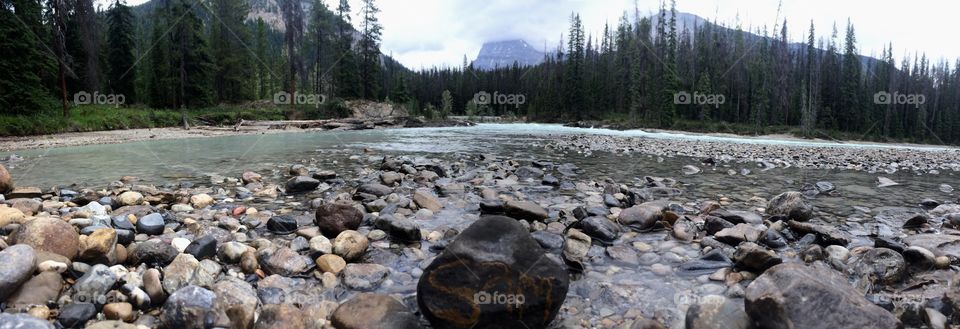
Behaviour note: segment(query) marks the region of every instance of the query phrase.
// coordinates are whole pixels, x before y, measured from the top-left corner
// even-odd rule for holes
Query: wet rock
[[[695,239],[699,230],[696,224],[691,220],[685,217],[675,221],[673,224],[672,233],[675,238],[681,241],[689,242]]]
[[[543,170],[536,168],[528,166],[524,166],[517,169],[514,174],[521,179],[525,179],[530,178],[537,179],[541,178],[544,174]]]
[[[960,236],[943,234],[920,234],[910,235],[903,239],[904,243],[909,246],[917,246],[928,250],[932,252],[937,256],[947,256],[955,259],[960,258]]]
[[[817,243],[825,246],[830,245],[838,245],[845,246],[850,243],[850,238],[848,234],[842,231],[835,226],[800,222],[792,220],[788,222],[788,226],[793,230],[802,234],[814,234],[817,238]]]
[[[575,269],[582,271],[584,268],[584,262],[586,259],[592,244],[592,239],[587,235],[576,229],[569,229],[566,234],[563,245],[563,250],[562,255],[564,260]]]
[[[560,180],[556,177],[550,174],[545,174],[547,175],[544,175],[541,181],[541,184],[551,186],[559,186],[560,184]]]
[[[311,264],[311,260],[305,256],[300,255],[290,248],[271,246],[262,249],[257,252],[257,259],[262,269],[269,274],[276,274],[286,276],[291,276],[303,273],[309,269]]]
[[[738,303],[724,297],[715,295],[709,295],[702,298],[700,302],[692,305],[687,309],[685,320],[685,329],[740,329],[749,328],[752,322],[744,309],[743,303]]]
[[[216,295],[211,291],[197,286],[189,285],[178,290],[171,294],[164,304],[162,312],[160,314],[160,320],[163,326],[167,328],[188,329],[201,329],[210,328],[216,320],[216,314],[214,307],[216,299]]]
[[[97,309],[95,305],[91,303],[75,302],[66,305],[60,309],[60,312],[57,318],[57,326],[63,328],[84,328],[86,322],[92,318],[97,314]]]
[[[416,316],[411,313],[404,304],[389,296],[369,293],[362,293],[357,295],[338,306],[331,316],[331,321],[334,327],[342,329],[411,329],[420,327]]]
[[[597,241],[604,245],[610,246],[620,235],[620,228],[618,224],[604,217],[595,216],[583,219],[580,223],[580,228],[582,232],[590,236],[595,241]]]
[[[763,218],[759,214],[749,211],[728,210],[724,209],[718,209],[711,212],[710,214],[721,218],[733,224],[746,224],[757,225],[763,223]]]
[[[526,326],[530,328],[545,328],[555,317],[566,296],[569,283],[568,275],[559,264],[548,258],[523,226],[513,218],[489,216],[475,222],[458,236],[425,270],[418,283],[417,296],[420,309],[433,326],[438,328],[474,326],[478,328]],[[518,302],[521,295],[524,302]]]
[[[54,329],[54,326],[48,322],[26,314],[18,314],[0,313],[0,329]]]
[[[217,239],[212,235],[206,235],[193,241],[185,248],[184,253],[192,255],[199,260],[207,259],[215,257],[217,254]]]
[[[332,238],[347,230],[356,230],[361,224],[363,217],[363,213],[354,207],[348,202],[336,202],[332,203],[328,203],[318,207],[315,217],[315,222],[324,236]]]
[[[101,304],[105,303],[106,296],[107,292],[111,290],[117,281],[116,275],[106,266],[101,264],[97,264],[84,274],[71,288],[72,298],[74,302],[87,303],[96,303]]]
[[[217,325],[220,327],[239,328],[252,328],[256,312],[257,306],[259,302],[256,292],[250,284],[239,279],[228,277],[214,284],[213,291],[216,295],[215,310],[218,315]]]
[[[389,268],[379,264],[347,264],[342,271],[343,275],[343,282],[345,286],[351,289],[365,291],[369,291],[378,288],[382,282],[386,279],[390,272]]]
[[[499,200],[482,200],[479,205],[482,214],[489,215],[500,215],[504,214],[505,210],[504,203]]]
[[[284,235],[294,233],[298,228],[298,224],[296,218],[292,216],[286,215],[279,216],[274,216],[269,219],[267,223],[267,229],[276,234]]]
[[[363,193],[373,195],[378,197],[382,197],[394,192],[393,189],[387,186],[380,184],[373,183],[371,184],[364,184],[358,187],[357,193]]]
[[[117,197],[117,202],[122,206],[128,206],[139,205],[143,203],[144,198],[142,194],[138,192],[128,191],[121,194]]]
[[[150,235],[158,235],[162,234],[164,230],[165,222],[163,216],[157,213],[153,213],[143,217],[138,220],[136,224],[137,232]]]
[[[893,250],[902,253],[907,247],[906,245],[892,238],[888,237],[878,237],[874,239],[874,248],[885,248]]]
[[[35,268],[36,256],[34,249],[27,245],[14,245],[0,251],[0,267],[0,301],[4,301],[19,288],[23,284],[29,280]]]
[[[368,238],[356,231],[350,230],[341,232],[334,240],[333,245],[333,253],[342,257],[347,261],[352,261],[357,259],[365,253],[369,243]]]
[[[782,248],[787,246],[787,242],[783,235],[777,231],[772,229],[767,229],[763,234],[759,242],[759,243],[771,248],[776,249]]]
[[[60,274],[56,272],[49,271],[40,273],[26,281],[17,291],[8,297],[0,300],[6,300],[6,304],[15,306],[36,305],[46,305],[52,302],[56,302],[63,287],[63,280]],[[13,290],[3,289],[0,292],[12,292]],[[0,263],[1,264],[9,264],[7,263]]]
[[[304,314],[295,306],[288,304],[272,304],[270,305],[265,305],[262,309],[255,325],[254,329],[286,328],[291,329],[306,329]]]
[[[327,272],[335,274],[339,274],[346,266],[346,261],[341,257],[337,255],[331,254],[327,254],[319,257],[315,261],[317,268],[323,272]]]
[[[16,233],[13,244],[24,244],[30,246],[36,251],[42,251],[51,252],[72,259],[76,256],[79,250],[79,234],[71,225],[64,221],[55,218],[39,217],[22,224]]]
[[[301,164],[292,164],[288,169],[288,174],[291,176],[306,176],[310,175],[309,168]]]
[[[177,255],[179,253],[177,249],[171,245],[160,241],[152,240],[138,244],[129,257],[128,262],[132,264],[139,264],[144,263],[156,267],[162,267],[168,265]]]
[[[389,215],[381,216],[374,223],[376,227],[388,233],[394,240],[404,242],[416,242],[422,239],[420,227],[416,222],[410,219],[404,218],[399,219]]]
[[[724,229],[716,233],[713,237],[717,240],[735,246],[741,242],[755,242],[759,240],[764,231],[748,224],[737,224],[733,227]]]
[[[79,254],[78,259],[91,263],[99,263],[112,264],[116,262],[115,248],[118,238],[116,231],[111,228],[102,228],[96,230],[91,234],[80,240]]]
[[[548,212],[541,206],[535,203],[527,201],[507,201],[504,206],[506,215],[518,219],[522,219],[532,221],[541,221],[549,217]]]
[[[659,205],[651,203],[645,203],[622,210],[618,215],[620,224],[636,231],[646,231],[652,229],[657,222],[663,219],[663,207]]]
[[[718,232],[726,228],[730,228],[734,227],[734,224],[730,222],[719,217],[713,216],[707,216],[704,220],[704,229],[707,235],[714,235]]]
[[[790,219],[798,221],[809,221],[813,214],[813,207],[806,202],[802,193],[792,191],[780,194],[769,200],[766,209],[767,214],[776,216],[777,215],[781,215],[786,216]]]
[[[927,270],[934,268],[936,263],[936,257],[933,252],[930,251],[921,247],[913,246],[903,250],[902,255],[905,261],[910,264],[912,269],[920,271]]]
[[[286,193],[300,193],[312,191],[316,189],[320,185],[320,181],[316,179],[306,176],[296,176],[289,179],[286,183]]]
[[[902,255],[892,250],[884,248],[874,248],[861,255],[858,259],[853,262],[852,269],[857,275],[868,279],[872,282],[890,285],[897,283],[904,277],[906,267],[904,259]]]
[[[774,252],[766,249],[754,243],[748,242],[744,242],[738,246],[736,252],[732,255],[737,267],[757,272],[762,272],[773,266],[777,265],[783,262],[781,258]]]
[[[793,328],[797,329],[828,328],[848,329],[861,328],[902,328],[900,321],[889,312],[867,301],[862,294],[850,285],[845,277],[830,269],[790,263],[779,265],[769,269],[746,288],[745,309],[755,323],[764,328]],[[829,305],[829,311],[824,310],[825,305]]]
[[[681,170],[684,175],[693,175],[697,174],[701,172],[701,169],[695,166],[689,165],[684,165]]]
[[[414,192],[412,199],[416,202],[419,207],[423,208],[428,209],[435,213],[440,211],[443,207],[443,206],[439,199],[427,190],[419,189]]]
[[[392,186],[396,183],[401,182],[403,177],[402,175],[396,172],[392,171],[385,171],[380,174],[380,178],[382,182],[388,186]]]
[[[697,275],[712,273],[719,269],[732,267],[734,264],[720,249],[714,249],[699,258],[685,262],[679,266],[682,274]]]
[[[933,209],[941,205],[940,204],[940,203],[935,200],[927,198],[928,199],[924,199],[920,202],[920,206],[924,208],[925,209]]]
[[[540,245],[542,247],[549,250],[559,250],[563,247],[564,239],[561,235],[553,233],[546,231],[536,231],[531,233],[531,237],[535,239]]]
[[[815,187],[817,191],[821,194],[826,194],[832,192],[836,190],[836,186],[832,183],[827,181],[820,181],[815,183]]]

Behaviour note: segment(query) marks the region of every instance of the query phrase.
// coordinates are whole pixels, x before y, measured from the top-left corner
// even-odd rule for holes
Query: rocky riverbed
[[[960,262],[960,206],[949,201],[913,200],[917,207],[875,207],[847,217],[819,207],[819,199],[843,199],[834,183],[823,181],[801,188],[734,198],[692,192],[681,178],[642,176],[620,181],[587,172],[572,163],[465,154],[436,158],[366,151],[336,165],[314,158],[232,176],[211,175],[204,181],[149,185],[127,175],[106,186],[55,188],[15,187],[9,173],[0,168],[0,235],[0,299],[3,303],[0,328],[213,328],[502,328],[782,328],[946,328],[960,323]],[[614,140],[606,150],[601,136],[555,140],[546,148],[585,152],[618,151]],[[677,174],[697,175],[706,170],[723,170],[724,154],[748,154],[702,148],[701,163],[680,169]],[[929,166],[903,159],[897,163],[926,171],[951,169],[949,154]],[[661,144],[665,156],[687,152]],[[780,164],[815,163],[782,156]]]
[[[579,134],[577,135],[561,135],[547,147],[563,150],[590,153],[600,151],[628,154],[641,154],[661,156],[680,156],[701,158],[712,163],[719,162],[755,162],[766,168],[804,168],[854,170],[875,173],[892,173],[903,170],[925,173],[937,174],[944,171],[960,171],[960,149],[947,147],[917,146],[908,146],[894,147],[890,145],[868,144],[861,147],[846,147],[840,143],[829,146],[794,144],[775,144],[751,142],[747,140],[740,142],[717,141],[706,139],[676,139],[613,136],[597,134]]]

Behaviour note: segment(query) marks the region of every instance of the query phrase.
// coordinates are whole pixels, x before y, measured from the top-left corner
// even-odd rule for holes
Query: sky
[[[435,66],[460,66],[465,55],[469,61],[475,58],[484,42],[521,39],[538,48],[555,49],[562,35],[568,30],[570,13],[580,14],[588,33],[599,36],[605,23],[615,26],[625,10],[633,14],[634,0],[377,0],[381,11],[380,20],[384,28],[381,50],[413,70]],[[842,42],[843,34],[848,18],[854,25],[861,55],[878,56],[888,42],[893,42],[895,58],[925,52],[932,60],[944,59],[953,64],[960,56],[960,44],[954,35],[960,28],[960,20],[956,17],[960,4],[950,0],[784,0],[778,15],[778,0],[678,0],[677,11],[687,12],[734,27],[738,21],[745,28],[766,26],[772,29],[773,25],[786,19],[791,42],[804,42],[811,19],[815,24],[818,38],[828,37],[835,22],[840,33],[838,42]],[[661,0],[635,0],[641,14],[650,15],[658,9]],[[357,12],[361,6],[361,0],[350,0],[352,8]],[[147,0],[128,0],[128,4],[137,4]],[[332,8],[338,0],[325,0]]]

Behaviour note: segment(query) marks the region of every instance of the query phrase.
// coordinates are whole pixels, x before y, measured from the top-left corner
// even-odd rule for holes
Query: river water
[[[482,154],[491,154],[524,162],[533,160],[572,163],[581,169],[579,179],[599,179],[605,177],[627,184],[638,182],[645,176],[670,177],[677,179],[685,200],[716,200],[727,198],[743,211],[763,205],[750,202],[755,197],[767,199],[785,191],[801,189],[804,185],[826,180],[838,187],[836,195],[815,197],[811,201],[821,217],[861,236],[869,233],[873,209],[887,206],[916,207],[922,199],[956,202],[956,193],[942,188],[943,184],[960,187],[960,177],[952,170],[930,175],[905,172],[876,174],[856,171],[786,168],[765,169],[754,163],[721,163],[714,167],[702,165],[700,159],[681,157],[663,158],[643,154],[583,153],[558,151],[546,146],[560,136],[571,134],[602,134],[682,139],[707,139],[737,143],[781,144],[846,147],[907,147],[877,145],[814,143],[762,139],[586,129],[536,124],[484,124],[472,127],[395,129],[341,132],[287,133],[154,141],[21,151],[13,152],[23,160],[8,160],[10,152],[0,154],[18,185],[37,186],[46,190],[52,187],[103,187],[125,175],[139,176],[141,183],[161,185],[186,181],[203,183],[211,175],[238,177],[245,169],[282,176],[282,170],[291,164],[301,162],[318,163],[345,176],[357,170],[356,162],[348,158],[370,151],[377,154],[405,155],[454,160]],[[683,261],[697,257],[700,248],[675,242],[663,232],[630,236],[617,244],[635,245],[642,242],[654,248],[634,262],[623,262],[610,259],[591,265],[581,279],[573,282],[558,323],[564,326],[599,325],[598,319],[635,312],[677,321],[691,297],[723,293],[726,287],[722,282],[706,282],[703,278],[653,274],[652,265],[665,265],[674,269]],[[424,223],[424,229],[446,226],[464,228],[470,223],[463,220],[464,209],[440,211],[435,222]],[[417,280],[403,273],[410,264],[398,265],[401,275],[390,278],[395,282],[380,290],[412,296]],[[877,188],[877,177],[882,175],[902,184],[897,186]],[[684,165],[696,165],[704,171],[687,177],[680,171]],[[429,253],[427,245],[421,249]]]

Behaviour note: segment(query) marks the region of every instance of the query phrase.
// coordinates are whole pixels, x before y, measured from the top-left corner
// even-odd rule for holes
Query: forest
[[[118,0],[105,8],[94,8],[93,0],[0,0],[0,89],[0,121],[30,124],[41,118],[71,117],[71,109],[83,109],[88,104],[149,112],[150,118],[165,114],[168,122],[186,121],[186,114],[253,108],[288,118],[321,118],[347,115],[343,100],[362,99],[395,103],[429,119],[457,115],[510,115],[538,122],[604,122],[629,127],[728,132],[755,134],[789,131],[801,136],[956,144],[960,137],[960,93],[960,61],[932,60],[922,53],[897,52],[891,43],[878,58],[862,56],[853,22],[824,28],[780,18],[775,26],[746,27],[711,21],[692,26],[678,24],[675,2],[661,4],[654,16],[642,15],[639,8],[624,13],[616,26],[604,26],[599,36],[588,33],[578,14],[572,13],[562,41],[546,55],[544,63],[530,67],[512,66],[483,71],[473,69],[464,55],[463,65],[411,71],[380,51],[383,28],[375,0],[364,0],[354,23],[348,1],[331,4],[316,0],[307,6],[296,0],[265,1],[229,0],[155,0],[133,8]],[[323,95],[323,106],[280,107],[274,98],[278,93]],[[282,26],[274,26],[250,15],[252,5],[282,17]],[[798,42],[788,39],[788,27],[800,26],[808,37]]]

